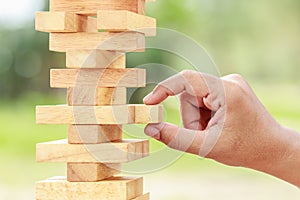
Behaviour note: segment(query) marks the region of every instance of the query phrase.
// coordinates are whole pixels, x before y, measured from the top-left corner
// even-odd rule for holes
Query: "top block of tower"
[[[87,15],[96,16],[98,11],[101,10],[126,10],[140,14],[145,14],[145,0],[71,0],[73,1],[67,0],[50,0],[50,11],[59,11],[72,12],[74,13]]]

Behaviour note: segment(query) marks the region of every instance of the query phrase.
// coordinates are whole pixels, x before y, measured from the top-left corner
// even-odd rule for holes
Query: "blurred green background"
[[[159,27],[169,28],[181,32],[194,39],[205,48],[218,67],[222,76],[231,73],[240,73],[247,79],[265,106],[279,122],[300,131],[300,108],[299,104],[300,96],[300,0],[254,0],[250,1],[238,0],[157,0],[157,3],[147,3],[147,15],[157,18]],[[1,160],[0,171],[0,199],[33,199],[34,182],[55,175],[63,175],[65,170],[64,164],[35,164],[35,143],[52,140],[66,137],[66,126],[43,126],[35,124],[35,105],[65,103],[64,90],[49,89],[49,68],[65,67],[64,54],[48,52],[48,34],[34,31],[34,12],[38,10],[48,10],[48,1],[19,0],[1,1],[0,8],[0,155]],[[251,170],[232,168],[224,166],[208,160],[203,160],[193,156],[185,155],[170,166],[160,171],[145,175],[146,190],[151,191],[153,199],[254,199],[299,199],[300,195],[298,189],[274,178]],[[130,55],[127,61],[128,66],[138,66],[143,63],[161,63],[172,66],[174,62],[170,56],[163,54],[149,51],[149,52]],[[165,103],[168,121],[180,124],[176,98]],[[141,94],[146,94],[151,86],[130,100],[134,102],[141,102]],[[164,147],[152,140],[152,149]]]

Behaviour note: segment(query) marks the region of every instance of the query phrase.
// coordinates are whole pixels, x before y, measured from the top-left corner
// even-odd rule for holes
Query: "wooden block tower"
[[[149,194],[143,194],[143,177],[126,177],[116,176],[120,171],[121,164],[143,158],[149,154],[149,144],[147,140],[122,140],[122,124],[138,124],[157,123],[163,120],[163,106],[130,105],[126,104],[126,87],[143,87],[146,83],[146,73],[144,69],[126,68],[125,52],[143,51],[145,47],[145,36],[156,36],[156,20],[150,17],[145,16],[145,0],[50,0],[50,12],[37,12],[36,17],[36,30],[50,33],[50,50],[60,52],[66,52],[66,69],[51,69],[50,74],[50,85],[54,88],[67,88],[67,105],[47,106],[36,106],[36,119],[38,124],[69,124],[68,139],[37,144],[36,149],[36,158],[38,162],[67,162],[67,177],[55,177],[36,183],[36,199],[41,200],[132,200],[144,200],[149,199]]]

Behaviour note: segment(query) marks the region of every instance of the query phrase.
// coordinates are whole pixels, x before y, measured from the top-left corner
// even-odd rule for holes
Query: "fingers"
[[[146,134],[164,143],[170,147],[174,149],[199,155],[200,147],[204,140],[204,135],[205,135],[202,131],[186,129],[184,128],[180,128],[172,124],[166,123],[161,123],[159,124],[150,124],[146,126],[145,131]]]
[[[202,130],[201,124],[199,123],[200,121],[200,112],[199,105],[197,97],[193,97],[185,92],[180,95],[180,112],[182,121],[185,128],[196,130]]]
[[[217,94],[222,85],[222,83],[220,79],[216,77],[194,71],[187,70],[177,74],[162,82],[158,84],[158,86],[149,95],[144,98],[144,103],[149,105],[158,104],[165,100],[169,96],[177,95],[185,91],[190,95],[200,97],[200,98],[207,97],[209,94],[216,93],[216,94],[211,96],[215,98]]]

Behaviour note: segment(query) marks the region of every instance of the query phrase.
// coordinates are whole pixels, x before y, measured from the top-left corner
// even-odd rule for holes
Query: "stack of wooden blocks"
[[[145,36],[156,36],[156,20],[150,17],[145,16],[145,0],[50,0],[50,12],[37,12],[36,17],[36,30],[50,33],[50,50],[60,52],[66,52],[66,69],[52,69],[50,73],[50,85],[54,88],[67,88],[67,105],[47,106],[37,106],[36,111],[37,124],[69,124],[68,139],[37,144],[36,154],[38,162],[67,162],[67,177],[56,177],[36,183],[36,199],[41,200],[79,199],[86,200],[125,200],[129,199],[144,200],[149,199],[149,194],[143,194],[143,177],[126,177],[116,176],[120,171],[121,163],[133,161],[149,155],[149,140],[122,140],[122,124],[138,124],[157,123],[163,120],[163,106],[126,105],[126,87],[143,87],[146,83],[146,73],[144,69],[126,68],[125,52],[143,51],[145,47]]]

